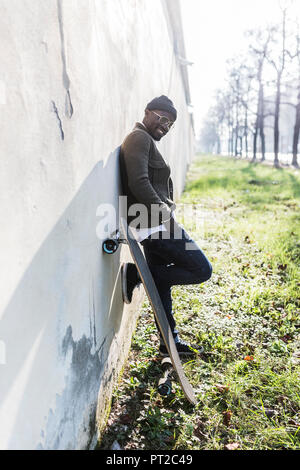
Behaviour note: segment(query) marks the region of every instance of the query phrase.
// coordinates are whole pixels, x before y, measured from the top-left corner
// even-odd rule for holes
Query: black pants
[[[178,232],[175,239],[174,233],[167,233],[168,239],[163,239],[164,232],[160,232],[159,239],[154,239],[149,237],[141,242],[151,272],[163,304],[167,317],[169,323],[175,339],[178,333],[176,329],[176,323],[173,314],[172,307],[171,286],[177,285],[199,284],[209,279],[212,274],[212,268],[211,264],[199,247],[189,236],[183,228],[180,228],[181,234],[181,238],[178,237]]]

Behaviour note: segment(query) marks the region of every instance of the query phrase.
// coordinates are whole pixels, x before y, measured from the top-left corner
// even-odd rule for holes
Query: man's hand
[[[158,226],[167,221],[170,220],[171,216],[171,210],[167,204],[165,203],[161,203],[159,204],[151,204],[151,226],[153,227]]]

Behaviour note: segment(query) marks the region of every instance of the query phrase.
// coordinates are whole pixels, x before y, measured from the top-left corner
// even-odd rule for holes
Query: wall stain
[[[66,378],[66,384],[62,393],[56,396],[55,410],[49,409],[46,428],[42,431],[44,436],[38,446],[38,449],[64,450],[73,449],[87,449],[96,432],[96,413],[98,396],[101,376],[105,363],[103,347],[106,341],[105,337],[99,348],[93,353],[91,352],[94,340],[83,335],[78,341],[74,341],[72,331],[71,325],[69,325],[62,341],[61,354],[64,361],[68,357],[70,361],[70,365]]]

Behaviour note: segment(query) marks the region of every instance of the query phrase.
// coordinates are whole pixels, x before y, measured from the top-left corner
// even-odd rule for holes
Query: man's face
[[[166,111],[156,110],[151,110],[145,109],[145,116],[143,122],[153,139],[157,141],[161,140],[162,137],[166,135],[170,128],[170,124],[174,122],[174,118],[172,114]],[[162,120],[161,117],[167,118],[169,123],[164,124],[165,119]]]

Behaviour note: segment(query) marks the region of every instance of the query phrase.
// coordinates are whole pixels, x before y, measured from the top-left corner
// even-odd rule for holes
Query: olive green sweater
[[[173,184],[170,175],[170,168],[163,158],[150,135],[142,124],[136,123],[135,127],[131,133],[127,136],[121,146],[120,153],[120,165],[123,194],[128,197],[127,204],[129,210],[132,205],[137,203],[142,204],[147,208],[148,214],[147,220],[141,222],[141,228],[152,227],[160,223],[168,221],[171,216],[171,211],[175,210],[175,205],[173,201]],[[138,216],[132,216],[127,214],[128,224]]]

